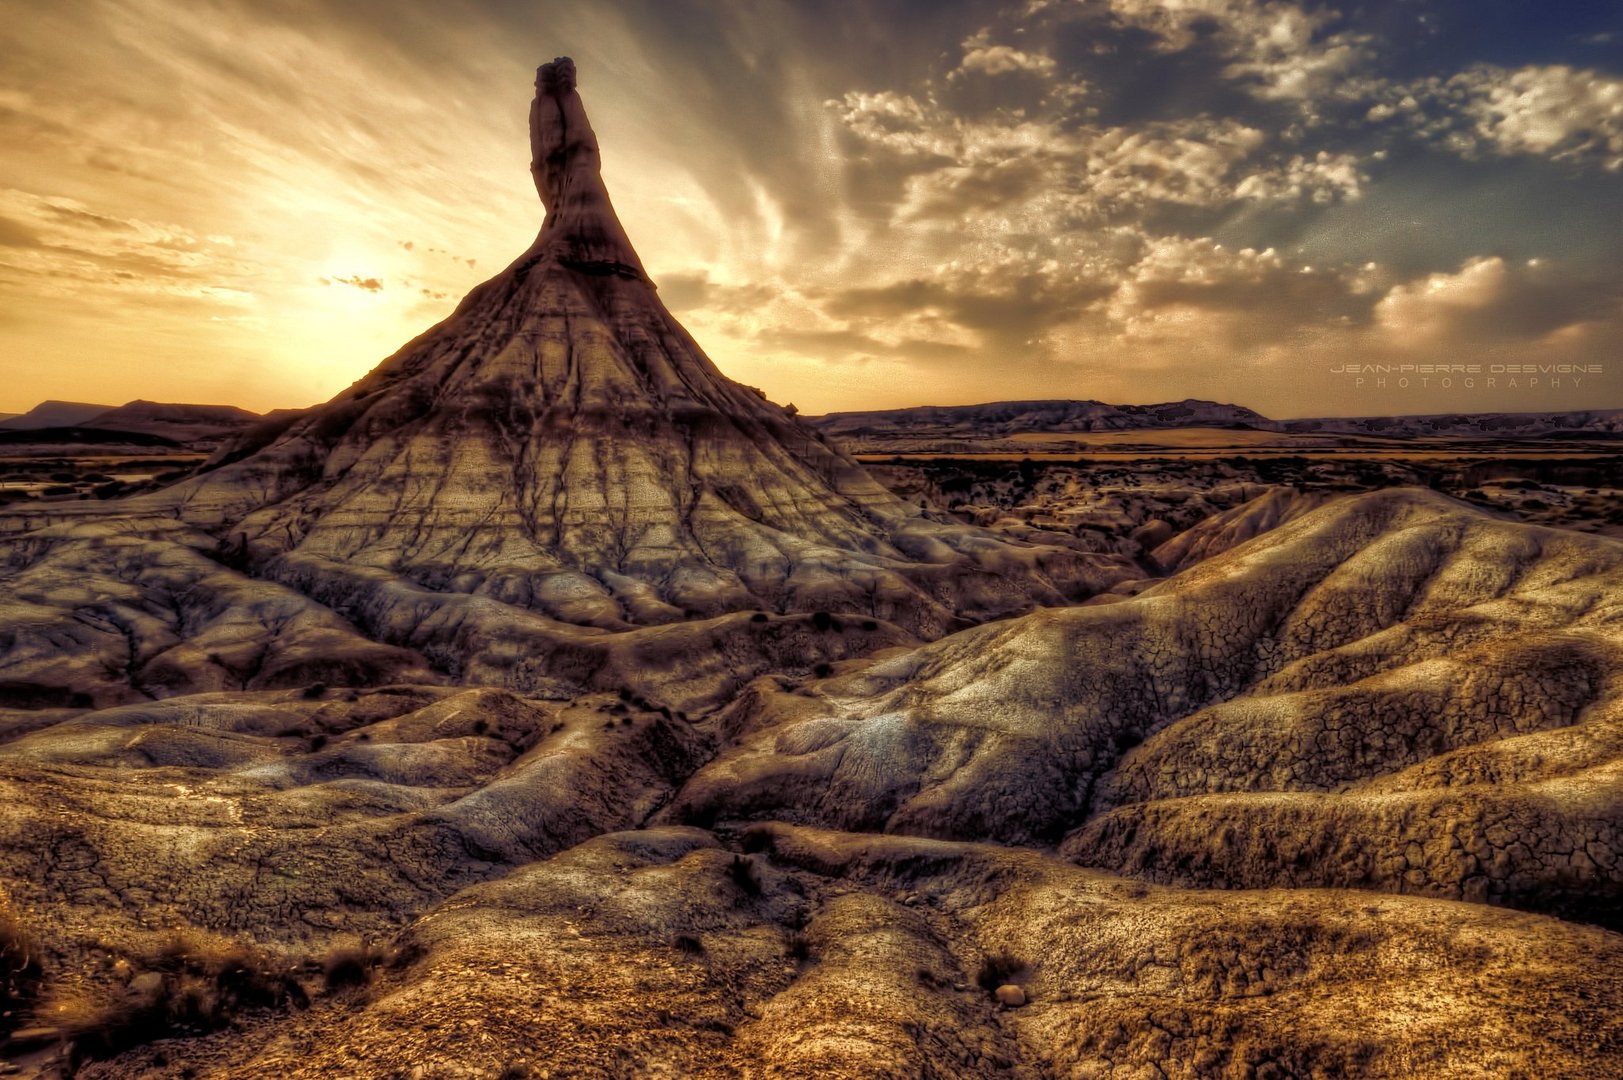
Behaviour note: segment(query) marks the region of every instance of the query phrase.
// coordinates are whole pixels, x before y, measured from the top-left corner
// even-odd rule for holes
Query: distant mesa
[[[1623,410],[1472,414],[1466,413],[1274,420],[1243,406],[1196,399],[1147,405],[1114,405],[1092,400],[1034,400],[948,406],[921,406],[888,410],[835,412],[806,419],[813,427],[831,436],[847,439],[883,437],[990,438],[1029,433],[1072,433],[1162,430],[1193,427],[1244,428],[1288,434],[1340,434],[1409,437],[1429,436],[1515,438],[1568,434],[1623,435]]]
[[[188,448],[172,439],[150,433],[107,429],[85,425],[17,430],[0,429],[0,445],[16,453],[18,448],[28,448],[36,451],[71,454],[94,448],[110,453],[141,449],[179,453]]]
[[[0,421],[0,430],[18,431],[79,425],[111,410],[115,406],[53,400],[46,400],[25,413]]]
[[[1149,405],[1114,405],[1092,400],[1047,400],[1011,401],[959,406],[922,406],[890,410],[840,412],[809,418],[809,423],[828,434],[846,438],[877,435],[914,436],[992,437],[1031,432],[1079,432],[1147,430],[1198,426],[1221,427],[1268,425],[1268,418],[1241,406],[1194,399]]]
[[[210,447],[251,427],[262,419],[258,414],[233,406],[162,403],[136,400],[101,414],[85,422],[87,428],[138,433],[157,436],[195,447]]]
[[[135,446],[175,446],[204,451],[258,423],[259,415],[231,405],[202,405],[152,402],[139,399],[117,407],[73,402],[47,401],[11,420],[0,422],[0,439],[9,446],[32,441],[55,445],[115,445],[123,442]]]

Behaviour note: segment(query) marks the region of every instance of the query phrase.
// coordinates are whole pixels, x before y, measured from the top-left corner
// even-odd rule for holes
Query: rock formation
[[[743,610],[848,612],[883,619],[928,638],[971,620],[1085,595],[1133,573],[1121,561],[1003,539],[926,512],[889,494],[848,457],[757,393],[725,378],[663,307],[616,217],[601,179],[599,149],[575,86],[575,65],[565,57],[541,68],[531,118],[534,179],[547,213],[537,239],[513,265],[473,291],[448,320],[414,340],[339,398],[220,456],[208,472],[136,508],[176,513],[224,537],[255,572],[291,583],[345,577],[345,610],[361,610],[381,571],[406,588],[484,598],[566,623],[616,630]]]
[[[113,517],[127,541],[144,535],[150,553],[181,542],[172,559],[210,558],[293,590],[310,607],[387,645],[410,650],[449,678],[552,692],[598,688],[619,675],[675,708],[711,699],[764,670],[814,663],[913,636],[930,638],[979,620],[1079,598],[1141,573],[1124,558],[996,535],[896,498],[849,458],[757,392],[726,379],[664,308],[616,217],[600,176],[600,151],[576,89],[574,64],[564,57],[540,68],[531,112],[532,172],[547,215],[535,241],[511,266],[473,291],[450,318],[411,342],[345,393],[317,409],[268,419],[218,451],[198,476],[155,494],[97,506],[67,505],[12,516],[0,529],[43,531],[12,559],[40,590],[50,537],[70,544],[76,521]],[[122,701],[180,686],[204,690],[221,684],[206,670],[156,685],[138,663],[108,669],[126,681]],[[624,655],[646,655],[650,643],[706,673],[704,689],[670,670],[625,674]],[[21,660],[10,674],[15,691],[49,698],[76,693],[58,668],[40,667],[35,689]],[[688,631],[680,648],[653,628],[695,619],[725,620]],[[32,610],[0,608],[0,634],[31,624]],[[768,632],[737,631],[749,613],[765,612]],[[346,655],[341,663],[357,674],[376,658]],[[97,704],[120,700],[97,686]]]

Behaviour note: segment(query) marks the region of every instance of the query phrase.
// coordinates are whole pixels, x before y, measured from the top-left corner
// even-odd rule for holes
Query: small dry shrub
[[[321,959],[323,985],[328,993],[351,989],[364,988],[372,983],[379,969],[385,965],[387,958],[385,950],[363,943],[336,946]]]
[[[762,886],[752,859],[742,856],[734,855],[728,867],[728,876],[744,895],[756,898],[762,894]]]
[[[0,907],[0,1038],[10,1032],[26,1018],[38,998],[42,982],[42,972],[37,947],[31,937],[8,911]]]
[[[364,988],[371,985],[381,971],[401,971],[423,957],[424,951],[417,945],[384,945],[360,938],[334,945],[324,956],[311,962],[310,968],[320,970],[324,992],[331,993]]]
[[[96,993],[61,995],[41,1009],[41,1020],[56,1027],[69,1046],[72,1067],[87,1060],[106,1059],[157,1039],[205,1034],[229,1026],[236,1017],[250,1010],[307,1006],[309,998],[297,980],[291,965],[247,944],[192,931],[180,931],[153,950],[130,958],[133,973],[127,984]]]
[[[744,830],[740,838],[740,846],[745,854],[766,853],[770,855],[775,849],[776,839],[771,829],[763,826],[752,826]]]

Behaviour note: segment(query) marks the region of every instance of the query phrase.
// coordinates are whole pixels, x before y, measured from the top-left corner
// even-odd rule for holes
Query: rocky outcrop
[[[609,694],[552,703],[495,690],[399,685],[364,693],[317,689],[202,694],[90,712],[8,738],[0,726],[0,861],[11,897],[35,913],[34,927],[65,943],[92,924],[109,940],[125,939],[145,927],[175,923],[287,943],[342,930],[359,934],[389,930],[468,883],[644,820],[708,752],[706,740],[681,718]]]
[[[208,558],[213,538],[171,523],[163,529],[132,529],[113,521],[38,530],[0,551],[0,707],[104,706],[201,691],[301,686],[320,681],[351,685],[435,677],[421,654],[374,641],[331,610],[282,585],[250,579]]]
[[[147,564],[212,558],[190,595],[275,584],[291,602],[360,633],[370,649],[427,660],[439,678],[555,694],[628,686],[676,708],[701,707],[765,670],[803,670],[861,649],[937,637],[973,622],[1086,596],[1140,573],[1124,557],[997,535],[900,499],[783,409],[722,375],[665,309],[616,217],[601,176],[601,152],[580,99],[573,62],[562,57],[539,70],[531,112],[532,172],[547,214],[536,240],[512,265],[471,293],[448,320],[424,333],[331,403],[266,419],[214,454],[198,475],[157,493],[102,503],[66,503],[8,512],[0,533],[29,536],[25,590],[45,607],[0,609],[0,634],[34,635],[46,610],[69,623],[60,639],[86,640],[82,591],[60,575],[61,595],[50,595],[48,566],[148,589],[138,544],[151,541]],[[23,649],[8,664],[13,694],[52,700],[88,692],[96,703],[230,686],[238,665],[207,662],[210,648],[182,651],[150,645],[165,655],[162,679],[146,671],[147,657],[103,663],[100,645],[73,664]],[[624,658],[645,655],[653,642],[676,666],[627,672]],[[332,650],[353,683],[373,681],[348,647]],[[187,420],[139,403],[126,408],[152,421]],[[236,683],[268,686],[258,668]],[[112,529],[117,551],[97,538]]]
[[[1605,922],[1616,911],[1619,735],[1618,543],[1505,523],[1426,492],[1408,490],[1333,502],[1118,604],[1040,613],[869,659],[836,659],[812,681],[779,673],[757,680],[711,721],[623,692],[546,699],[502,690],[403,684],[368,691],[232,689],[86,711],[85,703],[0,711],[0,888],[4,901],[66,957],[139,955],[159,927],[178,924],[250,938],[297,955],[364,933],[414,957],[365,997],[321,999],[307,1012],[259,1016],[223,1035],[135,1050],[86,1074],[122,1078],[165,1066],[300,1077],[448,1062],[477,1027],[486,1053],[589,1073],[609,1044],[623,1070],[657,1059],[706,1076],[764,1061],[791,1075],[1086,1075],[1172,1063],[1189,1075],[1268,1066],[1286,1074],[1461,1075],[1540,1067],[1603,1076],[1620,1038],[1607,968],[1619,939],[1605,930],[1446,900],[1477,900]],[[354,631],[285,603],[299,596],[207,562],[175,526],[166,562],[124,564],[134,587],[103,612],[147,670],[168,650],[267,640],[271,654],[339,653]],[[747,635],[847,633],[790,616],[742,616],[601,636],[638,645],[617,671],[680,669],[684,630]],[[153,537],[85,536],[69,544],[45,531],[13,542],[19,573],[101,573],[61,561],[108,547],[140,560]],[[1054,855],[923,839],[907,831],[1013,841],[1060,838]],[[150,611],[160,597],[207,597],[258,588],[232,606]],[[740,832],[728,820],[764,817],[874,831],[846,834],[771,824]],[[1011,1010],[992,995],[1011,976],[1026,1004]],[[1462,970],[1506,993],[1458,994]],[[91,985],[118,978],[115,964],[85,967]],[[108,643],[83,669],[117,657]]]
[[[574,60],[563,56],[537,69],[536,94],[530,113],[531,171],[548,219],[530,255],[543,255],[577,271],[626,277],[647,282],[647,276],[614,211],[601,176],[601,152],[576,88],[577,75]]]

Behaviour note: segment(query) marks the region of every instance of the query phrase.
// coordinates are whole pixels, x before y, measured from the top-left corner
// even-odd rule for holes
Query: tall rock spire
[[[531,172],[548,218],[533,250],[578,270],[647,280],[641,264],[613,209],[601,175],[601,152],[576,87],[576,66],[569,57],[561,57],[537,69],[535,97],[530,109]]]

